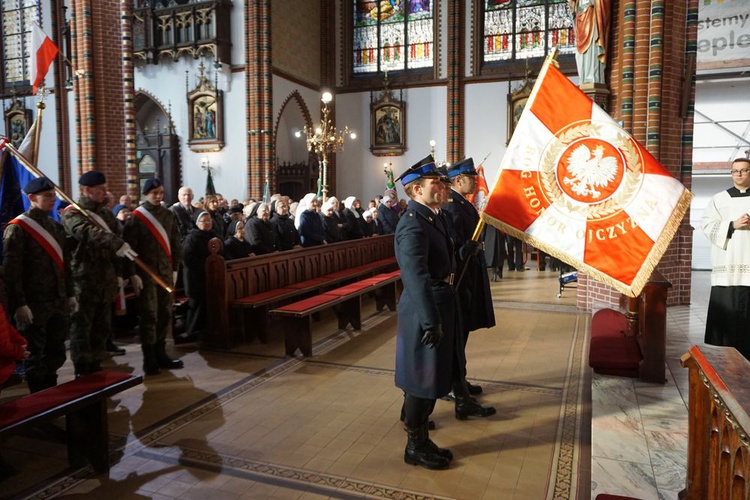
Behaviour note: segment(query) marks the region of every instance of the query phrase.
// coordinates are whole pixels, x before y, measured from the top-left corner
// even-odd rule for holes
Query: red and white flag
[[[485,221],[519,238],[632,297],[639,294],[670,243],[689,207],[692,194],[660,164],[654,157],[547,60],[543,67],[509,144],[483,214]]]
[[[58,48],[44,32],[40,26],[34,22],[31,29],[30,72],[30,81],[33,88],[32,93],[36,95],[38,87],[42,86],[50,65],[58,54]]]
[[[466,196],[467,200],[474,204],[475,208],[480,212],[484,209],[485,203],[489,194],[489,191],[484,172],[484,166],[481,164],[476,170],[477,172],[476,185],[474,193]]]

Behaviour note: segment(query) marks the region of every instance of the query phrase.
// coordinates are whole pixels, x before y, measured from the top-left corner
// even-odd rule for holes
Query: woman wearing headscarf
[[[349,240],[356,239],[364,238],[364,222],[354,203],[358,201],[353,195],[344,200],[344,209],[342,212],[342,216],[344,229],[345,239]]]
[[[276,213],[271,217],[270,221],[275,230],[278,243],[278,249],[281,251],[290,250],[300,245],[300,241],[299,234],[295,226],[293,217],[290,216],[289,209],[288,198],[283,197],[276,201]]]
[[[224,255],[225,260],[232,260],[247,257],[253,255],[251,245],[245,240],[244,221],[238,220],[232,222],[229,226],[228,235],[224,242],[223,257]]]
[[[262,255],[278,251],[276,234],[274,228],[269,222],[270,208],[267,203],[259,203],[256,216],[248,219],[245,228],[245,239],[250,245],[254,254],[258,255]]]
[[[326,240],[330,243],[338,242],[343,240],[342,231],[343,225],[335,214],[334,204],[330,198],[322,205],[321,212],[325,228]]]
[[[309,206],[312,200],[317,198],[315,193],[307,193],[299,202],[294,212],[295,222],[295,227],[299,230],[301,218],[302,213],[303,213],[309,209]]]
[[[185,292],[188,297],[188,308],[186,328],[186,334],[188,338],[199,337],[205,328],[206,302],[205,264],[209,255],[208,242],[217,235],[212,231],[213,221],[210,213],[206,210],[199,212],[195,220],[196,228],[191,229],[183,242],[183,273]]]
[[[325,236],[325,228],[322,220],[317,210],[318,200],[314,193],[310,193],[303,198],[297,210],[299,221],[298,229],[302,246],[307,247],[315,246],[327,243]]]
[[[364,221],[364,236],[366,237],[377,236],[378,234],[377,226],[374,220],[373,212],[375,210],[369,209],[364,211],[362,217]]]

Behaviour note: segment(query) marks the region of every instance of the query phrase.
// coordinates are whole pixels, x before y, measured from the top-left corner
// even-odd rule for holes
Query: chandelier
[[[313,128],[306,125],[303,130],[306,137],[306,143],[308,151],[319,156],[321,164],[318,181],[319,187],[319,193],[325,203],[328,197],[327,173],[328,159],[328,155],[337,153],[344,150],[344,144],[347,136],[352,139],[356,139],[356,134],[347,127],[346,125],[343,130],[338,130],[333,126],[329,117],[329,112],[328,104],[332,101],[333,97],[330,92],[324,92],[321,97],[323,105],[321,122],[317,127]],[[296,137],[301,137],[302,132],[298,131],[295,134]]]

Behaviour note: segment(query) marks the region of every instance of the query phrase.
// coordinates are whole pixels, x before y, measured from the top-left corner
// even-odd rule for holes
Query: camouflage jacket
[[[123,232],[123,237],[138,254],[141,260],[168,284],[172,284],[173,272],[177,272],[182,258],[182,249],[176,215],[167,208],[144,201],[140,206],[149,212],[161,225],[165,230],[170,247],[171,255],[171,260],[161,245],[149,228],[135,213],[125,224]],[[138,274],[144,279],[151,279],[140,269]]]
[[[114,215],[100,203],[96,203],[85,196],[81,196],[77,202],[80,207],[92,214],[96,215],[103,220],[111,232],[105,230],[76,208],[72,206],[65,210],[62,216],[62,222],[71,243],[72,255],[72,263],[74,282],[78,293],[93,293],[107,301],[114,298],[118,290],[117,283],[117,277],[122,275],[123,260],[115,255],[124,242],[118,234],[119,230],[118,222]]]
[[[51,218],[48,213],[32,207],[26,214],[51,234],[63,251],[64,271],[60,270],[55,261],[27,230],[16,224],[8,224],[4,234],[4,274],[10,305],[11,314],[18,307],[32,303],[46,302],[73,296],[74,294],[70,263],[71,257],[63,227]]]

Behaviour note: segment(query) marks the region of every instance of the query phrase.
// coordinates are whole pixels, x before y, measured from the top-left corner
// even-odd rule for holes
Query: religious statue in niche
[[[188,144],[191,150],[199,152],[218,151],[224,147],[223,136],[223,112],[222,91],[216,89],[216,82],[212,85],[204,72],[205,68],[202,61],[199,68],[198,84],[195,89],[187,93],[189,125],[189,137]]]
[[[580,84],[605,84],[605,70],[608,53],[609,21],[611,9],[611,0],[568,0],[570,10],[575,15],[576,59]]]
[[[376,156],[389,156],[402,155],[406,149],[405,144],[405,103],[402,99],[402,91],[400,91],[399,99],[395,99],[392,92],[388,86],[387,72],[384,78],[384,90],[376,101],[371,92],[371,152]]]
[[[32,124],[32,114],[31,110],[25,108],[23,103],[14,98],[9,108],[5,110],[5,116],[6,134],[14,147],[19,148]]]

